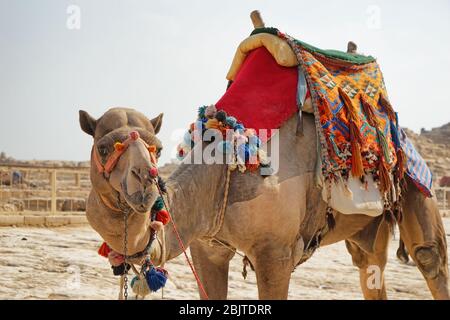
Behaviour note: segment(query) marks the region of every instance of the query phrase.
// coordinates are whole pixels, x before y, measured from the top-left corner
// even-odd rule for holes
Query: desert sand
[[[118,277],[113,276],[107,260],[96,253],[101,241],[100,237],[88,226],[81,227],[37,228],[22,228],[8,227],[0,228],[0,299],[116,299],[118,294]],[[362,299],[359,284],[357,268],[352,265],[350,255],[346,252],[345,244],[341,242],[327,247],[320,248],[310,260],[298,267],[292,275],[288,299]],[[432,299],[419,270],[412,264],[404,265],[395,258],[398,240],[398,230],[395,238],[391,241],[388,265],[386,269],[386,277],[389,299]],[[199,299],[195,280],[182,255],[165,265],[171,275],[164,291],[164,299]],[[255,275],[251,270],[245,281],[242,276],[242,258],[236,254],[231,264],[229,279],[229,299],[257,299],[257,291]],[[147,299],[162,299],[161,291],[147,297]],[[450,218],[444,218],[446,230],[450,230]]]

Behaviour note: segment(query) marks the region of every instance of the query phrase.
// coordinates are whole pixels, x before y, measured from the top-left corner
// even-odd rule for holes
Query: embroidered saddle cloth
[[[381,197],[390,202],[397,201],[399,178],[406,172],[424,194],[430,195],[431,181],[431,172],[399,127],[397,115],[389,102],[381,70],[374,58],[331,50],[322,50],[295,39],[273,28],[255,29],[254,34],[264,32],[275,35],[289,44],[298,60],[298,67],[282,67],[278,63],[264,47],[250,51],[233,78],[233,82],[216,106],[239,119],[248,127],[259,129],[278,129],[286,120],[299,111],[298,87],[299,71],[304,75],[312,104],[320,146],[321,172],[325,180],[341,183],[359,181],[369,189],[372,183],[377,183]]]

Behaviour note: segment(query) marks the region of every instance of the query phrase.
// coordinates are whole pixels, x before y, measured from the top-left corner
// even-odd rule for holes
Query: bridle
[[[133,131],[129,133],[127,140],[120,142],[116,142],[114,145],[114,151],[109,156],[104,164],[101,162],[95,142],[92,149],[92,158],[98,173],[103,175],[105,179],[109,179],[111,173],[112,173],[121,157],[133,143],[140,142],[145,146],[149,153],[152,166],[149,170],[150,177],[155,180],[158,186],[158,181],[157,158],[156,153],[157,149],[155,145],[149,145],[141,138],[139,132]],[[97,193],[101,201],[108,208],[114,211],[124,213],[124,221],[125,225],[124,250],[123,254],[125,261],[125,266],[130,260],[139,259],[148,255],[153,243],[157,238],[157,233],[155,230],[151,229],[149,240],[146,246],[143,250],[132,255],[127,255],[127,251],[128,225],[127,221],[131,210],[131,208],[127,208],[123,209],[111,203],[109,199],[98,193]],[[121,279],[122,283],[120,287],[124,289],[124,297],[127,298],[127,291],[128,285],[127,272],[126,270]],[[163,252],[165,250],[165,245],[161,244]],[[159,186],[158,187],[158,191],[162,195]],[[151,218],[153,221],[153,215],[151,214]]]
[[[148,150],[153,167],[149,171],[149,173],[152,178],[156,178],[158,174],[157,167],[157,160],[156,153],[157,149],[155,145],[149,145],[141,138],[138,131],[131,131],[128,136],[126,140],[122,142],[116,142],[114,145],[114,149],[113,153],[109,156],[104,165],[103,164],[98,153],[97,147],[95,143],[92,148],[92,152],[91,152],[93,161],[98,173],[103,175],[106,180],[108,180],[112,171],[113,171],[121,157],[127,150],[130,145],[138,141],[144,144],[145,148]],[[111,202],[108,198],[101,194],[97,193],[103,204],[108,208],[116,212],[121,212],[125,210],[119,206],[119,207]]]
[[[132,131],[126,140],[122,142],[116,142],[114,145],[114,149],[113,153],[109,156],[104,165],[101,161],[95,142],[92,149],[92,157],[95,165],[99,174],[103,174],[107,180],[116,166],[120,158],[127,150],[130,145],[138,141],[144,144],[149,153],[151,161],[154,167],[150,170],[150,175],[155,177],[157,174],[157,170],[152,170],[154,168],[156,169],[157,162],[156,151],[156,145],[148,145],[140,136],[138,131]]]
[[[208,299],[208,296],[200,279],[195,269],[186,252],[186,248],[183,242],[169,211],[169,207],[164,199],[164,193],[159,183],[159,180],[157,167],[156,146],[147,144],[140,136],[137,131],[132,131],[124,142],[116,142],[114,145],[114,151],[108,158],[105,164],[101,163],[95,143],[92,149],[92,158],[99,174],[103,174],[104,178],[109,180],[109,176],[116,166],[120,158],[127,150],[130,145],[138,141],[144,144],[150,155],[152,166],[149,171],[150,177],[156,181],[156,186],[169,217],[180,248],[184,254],[187,262],[196,280],[200,290],[205,298]],[[141,258],[148,255],[154,241],[157,237],[157,231],[151,229],[149,241],[144,250],[135,254],[128,256],[127,254],[128,222],[127,224],[128,217],[132,209],[130,208],[124,210],[115,207],[105,198],[98,194],[104,205],[115,211],[124,211],[124,248],[123,252],[124,260],[124,272],[121,277],[121,291],[120,295],[127,300],[128,294],[128,270],[126,266],[129,260],[134,259]],[[165,242],[164,229],[162,229],[163,233],[162,238],[160,264],[164,265],[165,247]],[[134,272],[138,275],[132,263],[130,264]],[[220,226],[223,222],[223,216],[219,224]],[[149,258],[145,260],[153,264]],[[229,173],[228,175],[227,189],[229,182]],[[150,219],[154,219],[152,212]],[[218,230],[213,233],[218,233]],[[145,263],[142,266],[144,269]]]

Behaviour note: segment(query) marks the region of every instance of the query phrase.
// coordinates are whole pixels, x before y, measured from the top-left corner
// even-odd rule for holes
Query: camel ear
[[[155,118],[150,120],[150,122],[151,122],[155,132],[155,134],[158,134],[160,130],[162,124],[163,112],[156,117]]]
[[[97,121],[85,111],[83,110],[79,110],[79,120],[81,128],[84,132],[92,136],[94,136],[96,127],[96,123]]]

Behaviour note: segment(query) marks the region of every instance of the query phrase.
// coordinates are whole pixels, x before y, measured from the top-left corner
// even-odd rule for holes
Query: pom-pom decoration
[[[151,146],[147,146],[149,147],[147,148],[150,153],[155,153],[157,151],[157,147],[154,145],[149,145]]]
[[[164,208],[164,204],[163,200],[161,196],[159,196],[156,200],[152,207],[151,211],[156,212],[162,210]]]
[[[131,280],[130,285],[131,286],[133,293],[134,293],[138,296],[144,297],[150,294],[150,289],[149,287],[146,279],[141,279],[136,276]]]
[[[234,130],[241,134],[243,134],[245,130],[245,127],[241,124],[239,123],[235,125]]]
[[[161,288],[165,286],[167,279],[167,271],[161,268],[156,268],[152,266],[151,265],[150,270],[149,270],[145,272],[145,276],[148,286],[152,292],[156,292],[157,291]]]
[[[157,181],[159,188],[162,192],[162,193],[166,194],[167,193],[167,189],[165,181],[161,178],[162,177],[158,175],[158,181]],[[161,197],[157,198],[160,199],[161,199]]]
[[[105,257],[106,259],[111,251],[110,247],[108,246],[106,242],[103,242],[101,246],[99,247],[98,252],[99,255]]]
[[[249,137],[256,136],[256,131],[254,129],[248,128],[250,129],[246,129],[244,133],[245,136]]]
[[[220,127],[220,123],[218,119],[209,119],[206,123],[205,125],[206,129],[219,129]]]
[[[161,210],[157,212],[156,217],[156,221],[159,221],[163,223],[163,225],[165,225],[170,222],[170,214],[165,210]]]
[[[119,152],[123,151],[125,149],[125,145],[124,144],[120,142],[116,142],[114,145],[114,149]]]
[[[205,112],[207,108],[207,106],[201,106],[200,108],[199,106],[198,113],[198,117],[199,119],[204,118],[206,117]]]
[[[217,110],[215,106],[216,105],[212,105],[208,106],[205,110],[205,116],[206,118],[210,118],[210,119],[215,117],[217,112]]]
[[[227,113],[225,111],[221,110],[217,112],[215,118],[220,122],[225,123],[227,117]]]
[[[216,151],[223,154],[233,154],[232,161],[229,165],[232,170],[238,168],[240,172],[250,171],[254,171],[260,166],[266,166],[270,164],[264,152],[260,148],[262,143],[255,130],[250,128],[247,128],[234,117],[228,114],[223,110],[217,110],[216,105],[204,106],[199,108],[197,121],[189,125],[189,131],[183,137],[183,142],[178,145],[176,156],[180,161],[184,159],[198,141],[202,141],[205,130],[210,129],[220,130],[224,139],[217,144]],[[233,134],[229,135],[227,130],[232,130]]]
[[[225,124],[231,128],[234,129],[237,123],[237,119],[236,118],[232,116],[227,116],[225,120]]]
[[[151,169],[150,167],[149,173],[152,178],[156,178],[158,175],[158,169],[156,167],[152,167]]]
[[[191,149],[191,147],[183,143],[182,143],[177,146],[177,151],[176,155],[177,159],[181,161],[184,159]]]
[[[140,136],[138,132],[136,131],[132,131],[130,134],[130,138],[135,141],[139,139]]]

